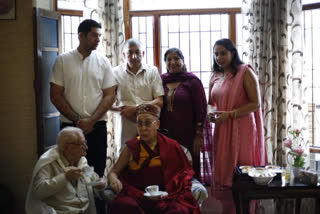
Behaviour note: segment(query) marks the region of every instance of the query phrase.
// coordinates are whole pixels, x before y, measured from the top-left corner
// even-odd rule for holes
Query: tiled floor
[[[222,208],[220,204],[212,198],[210,198],[202,205],[201,210],[203,214],[221,214],[222,212]]]
[[[208,199],[202,204],[201,210],[203,214],[222,214],[222,206],[219,201],[216,201],[212,196],[210,193],[210,188],[207,187],[207,188],[209,195]],[[256,213],[272,214],[276,213],[275,210],[272,198],[267,200],[261,200],[261,202],[264,207],[264,211],[260,212],[256,210],[255,214]],[[234,211],[233,213],[231,210],[231,214],[234,213],[236,212]],[[294,213],[292,212],[287,212],[290,213]],[[228,211],[227,213],[229,214]]]
[[[215,194],[219,194],[219,197],[221,201],[217,201],[211,194],[211,190],[210,187],[206,187],[209,194],[209,195],[208,199],[204,202],[203,203],[201,209],[202,213],[207,214],[235,214],[235,210],[232,193],[231,194],[231,189],[228,191],[224,191],[219,193],[215,193]]]
[[[202,204],[201,210],[203,214],[221,214],[222,212],[222,207],[220,203],[213,198],[210,191],[210,187],[207,187],[207,188],[209,195],[208,199]]]

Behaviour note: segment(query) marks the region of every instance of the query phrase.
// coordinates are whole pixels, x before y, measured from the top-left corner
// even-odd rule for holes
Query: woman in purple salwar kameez
[[[206,110],[207,104],[206,97],[203,86],[199,78],[190,72],[186,72],[186,67],[184,61],[184,57],[180,49],[174,48],[169,48],[164,55],[164,60],[166,63],[167,73],[161,75],[162,80],[165,93],[164,100],[164,106],[161,113],[161,128],[168,130],[169,137],[174,139],[184,146],[191,152],[193,160],[193,168],[198,178],[200,173],[200,149],[203,145],[203,128],[206,117]]]

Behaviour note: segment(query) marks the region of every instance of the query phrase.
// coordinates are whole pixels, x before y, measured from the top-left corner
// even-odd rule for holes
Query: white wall
[[[1,67],[0,90],[0,113],[1,117],[0,130],[0,184],[7,186],[13,192],[15,204],[15,214],[21,214],[25,213],[24,208],[26,195],[33,168],[38,158],[37,148],[36,111],[34,83],[34,44],[33,21],[33,7],[39,7],[49,10],[53,10],[54,0],[35,0],[31,1],[25,0],[16,0],[16,20],[0,20],[0,63]]]
[[[53,11],[55,10],[54,5],[54,0],[33,0],[33,7],[40,8]]]

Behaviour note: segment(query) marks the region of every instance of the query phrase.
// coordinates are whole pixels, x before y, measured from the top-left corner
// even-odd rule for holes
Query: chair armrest
[[[111,188],[108,184],[107,186],[103,192],[103,200],[104,198],[107,202],[107,203],[115,199],[117,195]]]
[[[198,203],[201,208],[201,206],[204,200],[206,200],[208,197],[208,192],[206,188],[195,178],[193,178],[192,181],[191,191],[193,196]]]

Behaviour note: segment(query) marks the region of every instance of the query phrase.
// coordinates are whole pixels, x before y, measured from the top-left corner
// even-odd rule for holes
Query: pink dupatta
[[[217,190],[227,186],[228,187],[232,186],[232,181],[235,168],[240,163],[242,165],[265,165],[267,162],[266,149],[264,140],[262,114],[261,108],[247,115],[228,120],[220,124],[216,123],[213,137],[214,147],[214,180],[213,189]],[[217,106],[217,111],[230,111],[244,105],[249,101],[245,90],[243,86],[244,75],[248,66],[253,70],[254,70],[250,65],[242,64],[238,66],[238,71],[235,76],[229,73],[220,87],[213,85],[213,88],[211,92],[212,99]],[[213,84],[220,78],[214,77]]]

